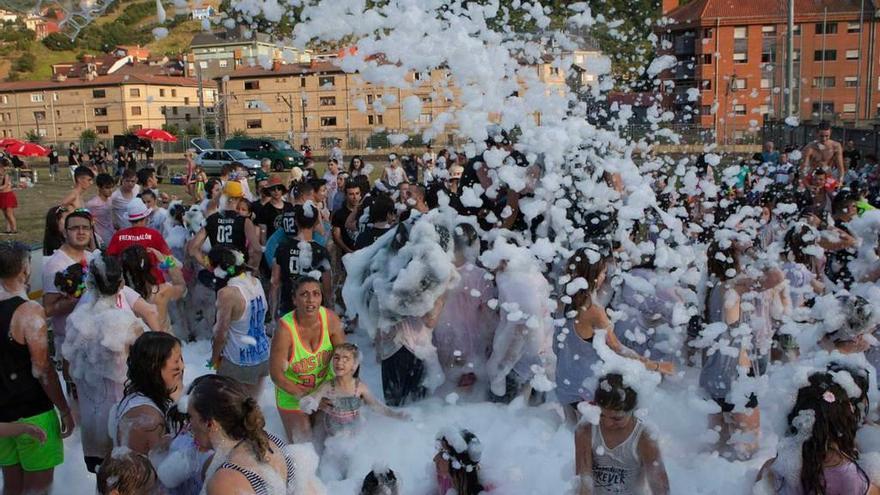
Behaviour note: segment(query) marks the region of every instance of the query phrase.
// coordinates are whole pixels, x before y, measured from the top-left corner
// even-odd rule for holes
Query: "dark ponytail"
[[[100,295],[105,296],[115,295],[119,290],[123,281],[123,271],[120,263],[115,257],[102,253],[93,259],[90,265],[90,270],[91,280]]]

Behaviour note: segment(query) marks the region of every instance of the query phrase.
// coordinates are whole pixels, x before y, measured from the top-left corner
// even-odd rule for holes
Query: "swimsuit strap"
[[[267,488],[265,480],[260,476],[254,472],[237,464],[232,463],[227,461],[222,464],[219,469],[229,469],[240,473],[247,479],[255,495],[270,495]]]

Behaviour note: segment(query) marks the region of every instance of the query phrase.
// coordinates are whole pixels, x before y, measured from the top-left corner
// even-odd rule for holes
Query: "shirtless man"
[[[838,179],[842,179],[846,172],[843,156],[843,149],[840,143],[831,139],[831,128],[828,122],[822,121],[817,128],[817,139],[806,146],[804,150],[804,160],[801,169],[801,175],[802,179],[811,176],[813,171],[818,168],[824,168],[830,173],[834,174]]]
[[[62,201],[60,205],[68,210],[80,209],[84,207],[83,195],[92,185],[96,174],[89,168],[84,166],[78,166],[74,172],[74,185],[72,189]]]

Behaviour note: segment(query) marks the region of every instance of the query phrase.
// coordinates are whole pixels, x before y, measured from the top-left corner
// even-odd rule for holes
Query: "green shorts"
[[[64,459],[64,453],[60,427],[60,422],[55,410],[53,409],[34,416],[18,420],[17,423],[25,423],[34,425],[42,429],[46,434],[46,441],[42,443],[28,435],[22,435],[15,437],[0,438],[0,466],[5,466],[21,465],[22,470],[29,472],[43,471],[51,469],[63,463]]]

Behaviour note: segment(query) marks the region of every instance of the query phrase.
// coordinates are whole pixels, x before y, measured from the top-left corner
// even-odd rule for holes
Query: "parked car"
[[[239,150],[246,153],[250,157],[254,159],[261,160],[268,157],[272,162],[272,170],[277,171],[287,170],[296,167],[302,167],[304,159],[303,155],[294,149],[286,142],[278,139],[266,138],[235,137],[227,140],[224,144],[224,149],[232,149]]]
[[[243,152],[238,150],[222,149],[207,149],[198,153],[195,158],[195,163],[203,167],[207,175],[219,175],[223,166],[229,163],[235,162],[242,163],[252,176],[261,168],[261,164],[260,160],[253,159]]]

